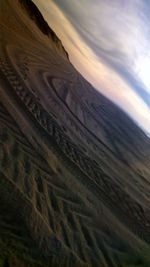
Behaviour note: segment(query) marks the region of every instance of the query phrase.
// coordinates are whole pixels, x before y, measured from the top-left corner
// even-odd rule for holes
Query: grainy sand
[[[0,266],[5,267],[32,267],[37,266],[46,267],[50,266],[79,267],[150,267],[150,141],[140,129],[118,108],[103,96],[96,92],[94,88],[77,72],[70,62],[60,40],[53,34],[48,36],[42,33],[33,16],[31,18],[27,8],[17,0],[0,0],[0,7]],[[26,3],[31,1],[21,1]]]

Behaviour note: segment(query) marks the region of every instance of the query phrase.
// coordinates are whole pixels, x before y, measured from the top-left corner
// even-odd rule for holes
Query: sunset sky
[[[79,1],[69,0],[34,0],[33,2],[38,6],[48,24],[55,32],[62,42],[69,55],[70,60],[76,68],[94,87],[112,100],[122,108],[150,135],[150,46],[150,21],[149,17],[150,11],[150,5],[149,1],[143,0],[113,0],[115,1],[107,0],[83,0]]]

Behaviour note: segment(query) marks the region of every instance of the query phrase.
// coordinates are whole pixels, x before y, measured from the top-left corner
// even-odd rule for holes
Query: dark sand
[[[123,112],[107,99],[96,91],[75,69],[69,61],[68,55],[55,33],[51,30],[30,1],[0,0],[0,7],[0,267],[52,267],[62,266],[67,267],[150,267],[150,141],[146,136]]]

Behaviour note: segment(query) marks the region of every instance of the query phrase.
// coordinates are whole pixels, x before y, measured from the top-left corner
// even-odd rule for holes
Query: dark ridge
[[[46,22],[44,18],[34,3],[30,0],[19,0],[19,1],[21,4],[26,10],[29,16],[36,24],[43,34],[46,35],[51,38],[54,43],[55,43],[57,47],[63,51],[63,53],[68,60],[69,58],[68,53],[67,53],[60,40],[55,33],[49,26],[47,22]]]

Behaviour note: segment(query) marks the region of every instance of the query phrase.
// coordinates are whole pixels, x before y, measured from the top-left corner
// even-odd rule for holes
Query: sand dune
[[[129,266],[136,267],[150,267],[150,141],[142,131],[120,109],[99,93],[80,75],[69,61],[69,57],[62,44],[55,34],[48,26],[34,5],[30,1],[4,0],[0,2],[0,175],[0,266],[54,266],[75,267],[84,266],[125,267]]]

